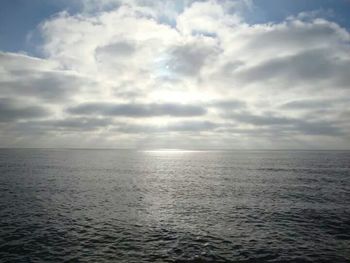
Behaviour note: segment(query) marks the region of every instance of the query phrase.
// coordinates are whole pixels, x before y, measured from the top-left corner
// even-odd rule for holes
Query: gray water
[[[0,153],[0,262],[350,262],[350,151],[235,151],[181,152],[150,152],[119,150],[38,150],[28,149],[16,150],[2,149]]]

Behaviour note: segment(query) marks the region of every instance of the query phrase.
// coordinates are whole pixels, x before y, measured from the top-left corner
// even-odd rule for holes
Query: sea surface
[[[0,262],[209,262],[350,262],[350,152],[344,151],[143,151],[121,150],[87,150],[1,149],[0,154]]]

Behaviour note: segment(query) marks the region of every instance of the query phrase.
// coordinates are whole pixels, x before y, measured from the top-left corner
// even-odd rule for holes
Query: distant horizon
[[[221,151],[350,151],[350,149],[309,149],[305,148],[305,149],[300,148],[300,149],[296,148],[286,149],[275,149],[249,148],[236,149],[238,148],[228,148],[224,149],[224,148],[219,149],[219,148],[214,149],[204,148],[180,148],[176,149],[172,148],[86,148],[80,147],[82,148],[74,147],[0,147],[0,150],[7,149],[26,149],[30,150],[31,149],[56,150],[129,150],[147,152],[162,152],[160,151],[169,152],[198,152]]]

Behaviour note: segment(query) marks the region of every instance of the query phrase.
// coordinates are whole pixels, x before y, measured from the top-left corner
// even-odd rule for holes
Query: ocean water
[[[350,152],[342,151],[206,151],[195,152],[108,150],[79,150],[1,149],[0,154],[0,262],[316,262],[350,262]]]

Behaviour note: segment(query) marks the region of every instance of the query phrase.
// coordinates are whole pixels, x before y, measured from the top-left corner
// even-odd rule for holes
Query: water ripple
[[[0,150],[0,262],[350,262],[350,152],[196,152],[183,154],[147,153],[130,151],[10,150]]]

